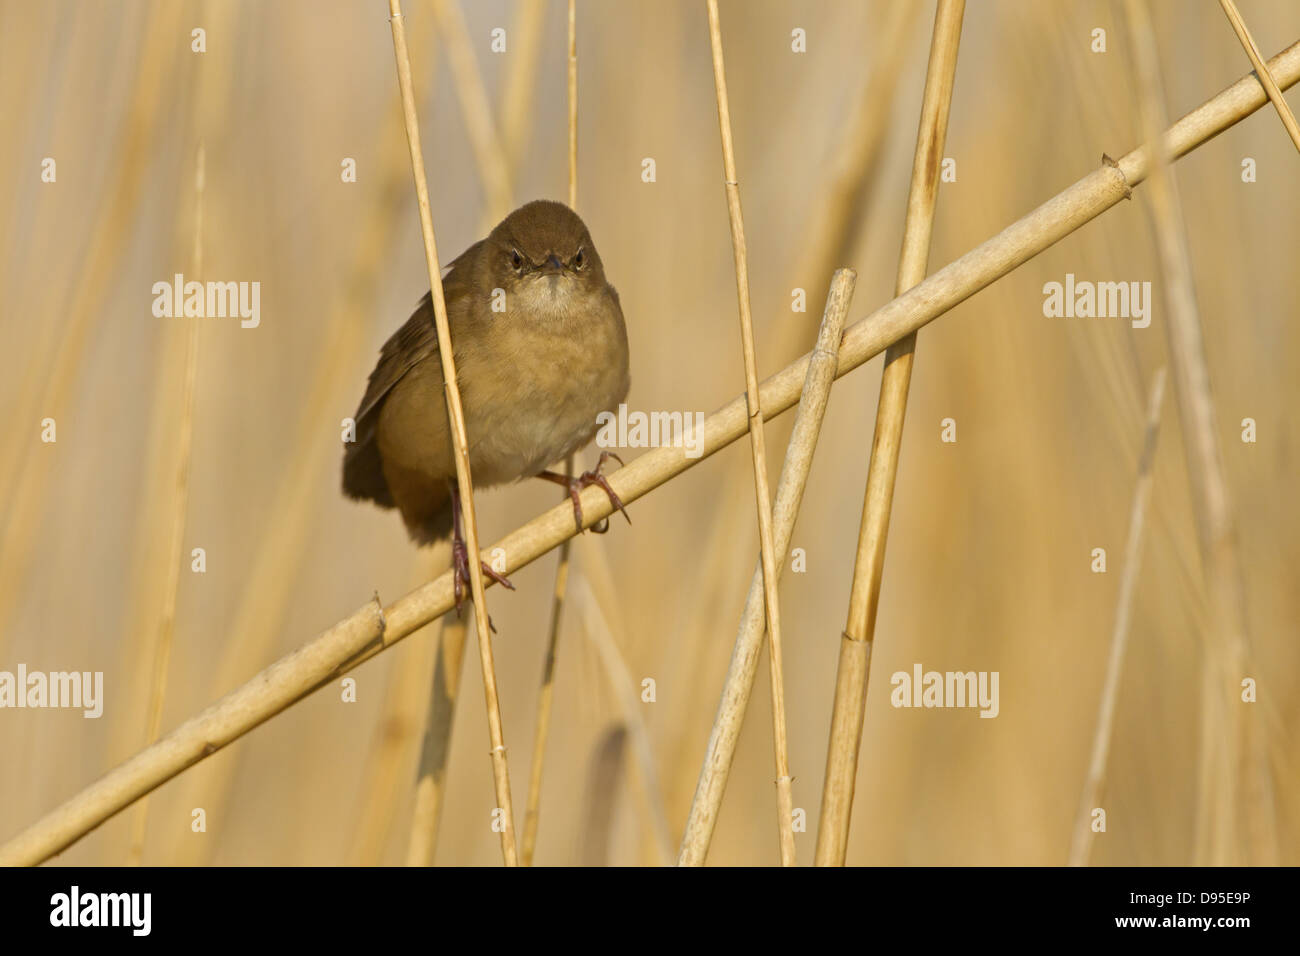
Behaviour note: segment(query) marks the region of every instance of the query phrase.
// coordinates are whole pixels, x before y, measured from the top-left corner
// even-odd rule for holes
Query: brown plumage
[[[629,389],[627,336],[618,296],[605,277],[602,263],[583,220],[561,202],[536,201],[519,208],[449,265],[443,284],[476,489],[528,478],[586,445],[595,436],[599,412],[615,411]],[[344,444],[343,489],[348,496],[400,510],[411,539],[425,545],[449,536],[453,527],[449,483],[456,478],[430,294],[426,294],[412,316],[384,345],[356,415],[356,441]]]

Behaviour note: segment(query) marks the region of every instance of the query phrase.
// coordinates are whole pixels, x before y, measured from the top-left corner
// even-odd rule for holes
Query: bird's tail
[[[358,441],[346,443],[344,456],[342,485],[344,493],[352,499],[373,501],[383,508],[394,508],[396,504],[385,478],[374,432],[370,429],[358,434]]]
[[[445,482],[439,481],[424,486],[420,494],[413,496],[399,495],[400,511],[410,538],[421,546],[430,545],[451,536],[453,524],[453,510],[450,489]]]

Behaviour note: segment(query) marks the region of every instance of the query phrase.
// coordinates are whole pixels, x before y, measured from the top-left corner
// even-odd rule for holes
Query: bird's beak
[[[564,269],[564,264],[554,255],[550,255],[544,265],[544,266],[548,272],[562,272]]]

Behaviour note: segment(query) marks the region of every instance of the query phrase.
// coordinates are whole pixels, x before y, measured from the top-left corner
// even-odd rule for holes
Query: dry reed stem
[[[769,649],[777,797],[778,831],[782,866],[795,866],[792,787],[789,772],[784,690],[783,658],[777,582],[778,572],[774,551],[770,493],[768,484],[763,415],[757,375],[748,278],[747,252],[734,151],[717,1],[706,0],[724,168],[725,187],[733,248],[746,385],[747,408],[764,588],[764,600]]]
[[[1300,128],[1294,115],[1273,78],[1263,62],[1263,58],[1258,48],[1233,0],[1218,0],[1222,8],[1251,62],[1259,81],[1266,91],[1296,149],[1300,152]]]
[[[1164,150],[1159,150],[1151,170],[1150,196],[1160,263],[1169,305],[1167,323],[1174,385],[1197,524],[1203,578],[1210,612],[1203,676],[1204,705],[1201,712],[1201,758],[1196,833],[1196,861],[1201,864],[1228,865],[1244,843],[1248,862],[1262,864],[1276,862],[1277,844],[1268,753],[1262,730],[1249,720],[1238,697],[1240,679],[1253,673],[1245,616],[1245,594],[1237,548],[1235,521],[1218,441],[1215,409],[1192,275],[1192,263],[1177,185]],[[1133,47],[1144,139],[1156,143],[1166,114],[1154,31],[1147,6],[1142,0],[1125,0]],[[1245,78],[1262,94],[1259,79],[1253,75]],[[1242,823],[1244,840],[1238,836],[1238,820]]]
[[[473,113],[471,104],[485,88],[461,17],[458,35],[447,39],[460,53],[457,69],[457,87],[464,122],[471,123],[471,117],[479,119],[483,127],[478,131],[467,129],[467,136],[478,137],[479,149],[493,153],[493,164],[479,167],[480,175],[486,177],[500,160],[511,181],[532,113],[538,86],[535,75],[544,22],[545,3],[523,2],[516,7],[517,18],[509,33],[515,55],[510,56],[502,93],[502,132],[499,140],[483,113]],[[436,844],[445,789],[446,765],[438,764],[436,780],[423,769],[417,776],[416,807],[408,849],[408,865],[431,865]],[[444,688],[432,687],[430,705],[441,702],[448,708],[429,712],[429,717],[438,723],[426,727],[424,746],[426,757],[438,756],[445,759],[457,695],[443,700]],[[485,203],[482,218],[485,230],[491,228],[513,203],[513,195],[499,195]],[[458,669],[466,629],[458,619],[437,646],[453,649]],[[482,182],[486,192],[494,189],[487,177]],[[458,9],[449,15],[460,17]]]
[[[385,618],[378,601],[371,601],[312,641],[283,657],[133,758],[113,770],[32,827],[0,847],[0,865],[34,865],[61,851],[108,818],[100,809],[109,804],[121,809],[157,786],[156,772],[168,767],[168,777],[199,762],[305,696],[340,677],[363,658],[366,648],[381,645]]]
[[[786,288],[801,287],[814,299],[824,294],[819,285],[823,276],[831,276],[855,239],[871,205],[863,200],[879,163],[898,79],[908,55],[908,39],[920,5],[889,4],[889,14],[866,54],[872,67],[863,77],[839,136],[828,151],[827,172],[831,182],[812,197],[813,208],[801,226],[798,247],[803,252],[788,273]],[[709,634],[717,626],[714,593],[738,586],[734,562],[710,561],[690,594],[684,615],[700,634]],[[717,503],[707,536],[698,550],[702,554],[722,554],[747,519],[748,506],[742,496],[726,496]],[[783,360],[812,346],[816,330],[797,322],[779,322],[767,331],[765,354]],[[692,767],[694,756],[668,764],[675,770]],[[704,701],[703,694],[692,694],[692,700]]]
[[[486,90],[460,9],[435,6],[434,18],[448,49],[463,121],[475,155],[491,157],[477,166],[486,197],[481,218],[484,230],[491,229],[513,204],[511,183],[515,166],[533,111],[537,86],[535,74],[544,21],[544,3],[520,3],[510,40],[516,55],[511,56],[502,91],[502,132],[498,139],[487,108]],[[417,776],[414,813],[408,845],[408,865],[432,865],[446,789],[446,761],[457,695],[440,685],[431,688],[429,719],[436,722],[426,726],[422,760],[426,762]],[[459,685],[459,669],[465,634],[464,623],[459,620],[443,625],[443,637],[438,643],[437,653],[456,666],[455,687]],[[441,671],[435,663],[435,681]],[[504,178],[497,174],[500,169],[507,171]],[[427,766],[429,759],[442,762]]]
[[[472,479],[460,392],[458,386],[419,134],[410,64],[399,0],[389,0],[390,16],[404,117],[413,170],[426,256],[426,266],[431,285],[433,306],[460,497],[464,540],[469,555],[468,564],[488,716],[492,763],[498,811],[503,815],[501,841],[504,862],[508,866],[517,865],[513,812],[489,626],[489,620],[480,555]]]
[[[897,473],[916,339],[914,332],[886,349],[845,630],[842,635],[815,858],[818,865],[843,865],[846,854],[875,627],[893,494]],[[928,262],[942,155],[945,141],[966,0],[940,0],[937,6],[915,150],[895,294],[900,295],[924,279]]]
[[[160,732],[173,639],[182,559],[183,536],[188,512],[192,458],[193,418],[201,326],[198,320],[186,319],[186,359],[179,412],[179,428],[174,471],[175,481],[167,556],[167,571],[153,657],[154,664],[145,737],[146,745],[156,740]],[[201,282],[203,274],[203,204],[205,188],[205,147],[201,140],[196,153],[194,238],[192,259],[194,276]],[[139,801],[133,822],[128,854],[128,865],[139,866],[142,857],[147,824],[148,795]]]
[[[448,54],[448,60],[461,109],[463,121],[484,187],[488,222],[493,226],[508,214],[512,207],[513,190],[505,153],[493,122],[493,115],[462,11],[454,0],[433,0],[432,8],[438,32]]]
[[[546,654],[538,701],[521,851],[521,865],[532,866],[538,825],[542,774],[552,707],[556,655],[570,564],[570,541],[566,540],[559,549]],[[576,211],[577,188],[577,76],[576,31],[576,0],[568,0],[568,54],[567,59],[568,133],[568,206]],[[565,475],[572,480],[574,472],[574,455],[566,459]]]
[[[761,558],[755,568],[737,632],[730,664],[689,813],[677,862],[681,865],[704,865],[753,686],[764,637],[763,580]],[[779,479],[774,506],[775,549],[783,565],[802,500],[836,370],[838,351],[857,276],[852,269],[841,269],[832,278],[819,333],[808,367],[792,432]]]
[[[444,615],[436,652],[427,713],[406,862],[406,866],[430,866],[434,863],[441,816],[447,792],[447,770],[450,753],[450,742],[461,678],[466,629],[464,620],[453,615]]]
[[[255,727],[322,685],[387,649],[453,607],[452,576],[450,570],[383,609],[384,627],[372,603],[270,666],[147,749],[141,751],[0,846],[0,865],[37,864],[63,849],[141,796]],[[840,378],[994,282],[1126,198],[1149,173],[1148,148],[1144,146],[1098,168],[913,288],[845,329],[835,375]],[[649,450],[609,476],[610,485],[627,504],[711,457],[747,432],[746,399],[742,394],[707,417],[697,433],[700,455],[690,458],[685,449],[667,446]],[[1248,74],[1179,120],[1163,136],[1169,156],[1180,158],[1269,102],[1254,76]],[[540,514],[494,544],[506,551],[506,574],[518,571],[576,534],[571,503],[565,501]],[[804,355],[765,380],[761,390],[765,416],[774,417],[797,403],[812,355]],[[1271,59],[1269,67],[1284,89],[1300,81],[1300,41]],[[610,500],[601,488],[588,488],[580,497],[587,526],[611,514]]]
[[[1100,800],[1112,737],[1115,708],[1128,639],[1133,599],[1140,567],[1146,515],[1152,485],[1153,467],[1159,428],[1166,374],[1163,366],[1155,373],[1150,390],[1143,444],[1131,508],[1130,520],[1124,555],[1124,568],[1117,599],[1115,620],[1090,762],[1076,819],[1069,856],[1069,866],[1087,866],[1092,845],[1091,813]]]
[[[865,199],[879,163],[897,83],[910,46],[907,41],[920,9],[919,4],[889,4],[889,14],[867,53],[871,67],[862,80],[840,135],[828,152],[828,185],[815,191],[812,210],[800,228],[798,247],[804,252],[789,271],[785,288],[803,287],[811,298],[824,297],[823,277],[831,276],[858,234],[871,206]],[[710,634],[723,623],[717,611],[714,595],[743,585],[735,562],[709,561],[687,600],[683,615],[700,634]],[[714,555],[725,553],[744,524],[751,522],[745,497],[730,495],[720,499],[698,553]],[[800,322],[778,322],[768,329],[764,354],[785,361],[812,346],[817,330]],[[689,772],[696,758],[692,752],[668,763],[674,773]],[[699,687],[690,699],[707,708],[707,691]],[[700,713],[698,721],[711,720],[713,712]],[[694,713],[686,717],[687,725],[697,723]]]
[[[624,726],[630,734],[637,754],[640,777],[660,865],[667,865],[672,859],[672,845],[667,815],[664,808],[649,732],[645,722],[643,706],[638,693],[638,686],[614,637],[597,599],[587,581],[579,576],[575,586],[575,599],[580,598],[586,634],[597,652],[607,679],[619,703]]]

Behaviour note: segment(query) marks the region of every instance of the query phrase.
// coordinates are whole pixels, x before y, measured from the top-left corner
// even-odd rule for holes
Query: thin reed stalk
[[[842,634],[815,859],[818,865],[843,865],[845,860],[886,544],[916,341],[914,332],[886,349],[845,630]],[[945,141],[966,0],[940,0],[937,6],[914,157],[895,295],[900,295],[924,280],[928,262],[943,149]]]
[[[1091,757],[1076,819],[1069,856],[1069,866],[1087,866],[1093,842],[1092,812],[1098,806],[1104,782],[1113,730],[1115,708],[1129,634],[1132,606],[1141,560],[1146,515],[1151,491],[1153,466],[1160,423],[1166,372],[1163,367],[1156,372],[1150,389],[1143,446],[1139,462],[1124,556],[1124,568],[1117,599],[1115,620]]]
[[[399,0],[389,0],[390,18],[408,143],[410,150],[434,309],[434,313],[460,497],[464,540],[469,554],[468,563],[488,716],[491,753],[498,812],[502,815],[501,843],[504,862],[510,867],[518,864],[507,763],[480,555],[472,479],[460,392],[458,386],[420,141],[411,70]]]
[[[725,186],[734,256],[745,375],[748,418],[764,587],[764,602],[768,639],[776,773],[778,832],[782,866],[795,866],[792,782],[789,775],[782,648],[777,582],[778,573],[774,550],[770,493],[768,485],[763,415],[758,382],[750,305],[747,254],[730,118],[717,0],[706,0],[724,168]]]
[[[803,252],[788,271],[783,288],[803,288],[814,301],[824,296],[822,285],[846,257],[870,211],[868,184],[874,181],[886,137],[898,80],[910,48],[907,40],[916,21],[919,4],[892,4],[879,32],[872,36],[867,58],[871,66],[862,79],[839,135],[828,151],[826,187],[816,189],[811,210],[800,227],[797,247]],[[687,595],[683,615],[698,635],[710,634],[722,624],[714,594],[741,586],[744,571],[734,561],[708,561],[696,585]],[[727,495],[717,501],[706,537],[700,540],[699,554],[723,554],[750,519],[744,496]],[[764,341],[765,355],[784,361],[812,346],[817,331],[801,321],[770,323]],[[671,773],[689,773],[695,759],[693,753],[667,763]],[[689,699],[707,707],[706,690],[693,688]],[[686,677],[703,672],[696,660]],[[681,792],[680,780],[675,782],[671,792]],[[686,723],[695,724],[695,717],[687,716]]]
[[[735,640],[731,660],[689,814],[677,861],[679,865],[704,865],[752,690],[764,638],[763,575],[761,557],[755,568]],[[818,336],[809,362],[792,433],[778,483],[774,508],[775,550],[784,563],[806,485],[836,369],[839,348],[856,280],[856,272],[843,268],[832,279]]]
[[[189,504],[192,460],[193,419],[201,328],[200,320],[186,319],[186,359],[179,410],[179,423],[174,474],[175,478],[164,587],[153,654],[153,666],[145,740],[147,745],[156,740],[160,732],[174,632],[182,559],[183,538]],[[193,275],[197,281],[203,281],[203,203],[205,191],[205,147],[201,140],[196,153],[195,177],[194,238],[192,256]],[[142,857],[147,824],[148,796],[139,801],[133,822],[128,854],[128,865],[139,866]]]
[[[538,701],[521,851],[522,865],[531,867],[535,848],[546,743],[549,731],[553,697],[556,656],[570,565],[571,542],[566,540],[559,549],[546,654]],[[568,54],[567,58],[568,128],[568,206],[577,211],[577,67],[576,36],[576,0],[568,0]],[[575,473],[574,455],[566,459],[565,474],[570,480]]]
[[[1197,524],[1202,573],[1210,614],[1204,661],[1199,792],[1196,829],[1196,863],[1226,866],[1244,846],[1248,863],[1262,865],[1276,862],[1277,844],[1271,773],[1264,727],[1250,721],[1238,697],[1240,680],[1253,672],[1245,612],[1246,604],[1234,517],[1220,449],[1206,353],[1193,282],[1193,270],[1177,185],[1170,163],[1176,152],[1159,135],[1165,120],[1165,99],[1155,38],[1148,7],[1143,0],[1126,0],[1125,7],[1134,51],[1143,133],[1153,157],[1149,192],[1158,254],[1168,303],[1168,334],[1174,385]],[[1267,96],[1256,75],[1245,78],[1258,95]]]
[[[1300,126],[1277,84],[1264,63],[1260,51],[1233,0],[1219,0],[1221,6],[1249,59],[1260,82],[1274,106],[1285,129],[1297,150],[1300,151]]]
[[[466,626],[463,619],[450,614],[443,616],[435,657],[415,798],[411,829],[406,859],[406,866],[430,866],[434,863],[442,810],[446,800],[450,742],[461,678]]]
[[[455,606],[451,570],[382,609],[372,602],[275,663],[0,845],[0,865],[36,864],[61,851],[138,798],[254,728],[325,684],[388,648]],[[1124,200],[1149,174],[1149,149],[1144,145],[1098,168],[910,290],[848,327],[843,335],[835,375],[837,380],[850,372]],[[698,456],[671,445],[649,450],[612,474],[608,481],[626,505],[698,465],[747,433],[747,401],[743,394],[705,418],[697,432]],[[1179,158],[1258,110],[1269,101],[1253,76],[1245,76],[1176,122],[1165,134],[1162,142],[1170,158]],[[507,554],[506,574],[523,568],[576,534],[571,503],[563,502],[538,515],[494,544]],[[812,356],[806,354],[763,381],[760,394],[765,417],[776,417],[798,401]],[[1298,41],[1270,60],[1269,67],[1284,89],[1300,81],[1300,45]],[[587,488],[579,498],[583,510],[594,522],[610,515],[613,509],[603,489]]]

